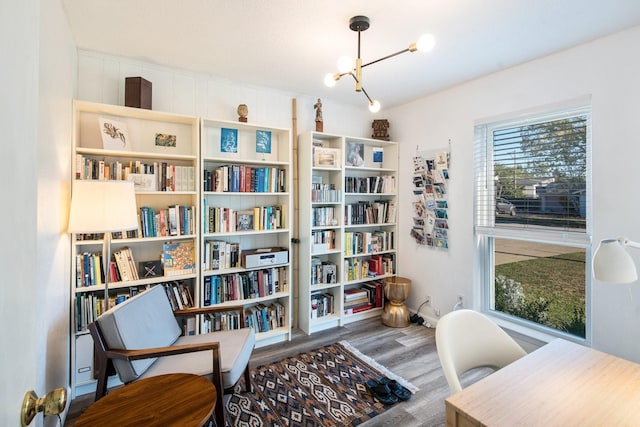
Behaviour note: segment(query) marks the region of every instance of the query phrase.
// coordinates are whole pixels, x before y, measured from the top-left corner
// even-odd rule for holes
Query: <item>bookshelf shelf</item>
[[[308,334],[357,320],[380,315],[382,311],[382,279],[395,275],[396,252],[395,243],[398,164],[398,143],[364,138],[357,138],[313,132],[300,135],[299,147],[300,252],[299,261],[299,327]],[[353,314],[349,309],[353,303],[345,303],[345,293],[363,288],[367,300],[352,310],[364,310]],[[367,245],[387,245],[377,250],[362,250],[358,253],[350,253],[347,248],[357,247],[360,238]],[[373,277],[368,275],[369,264],[380,269],[384,258],[386,271]],[[335,267],[335,283],[322,283],[326,274],[332,275]],[[375,203],[377,211],[373,214],[366,208],[373,209]],[[330,245],[333,249],[324,249],[323,245]],[[388,237],[380,243],[381,235]],[[336,225],[316,225],[332,223]]]

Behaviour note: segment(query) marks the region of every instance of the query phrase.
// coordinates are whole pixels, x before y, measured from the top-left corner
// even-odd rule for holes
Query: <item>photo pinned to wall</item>
[[[221,142],[220,151],[224,153],[238,153],[238,133],[237,129],[221,128]]]
[[[412,179],[414,188],[412,204],[413,212],[413,225],[410,232],[411,237],[420,245],[443,249],[449,249],[448,237],[449,219],[447,193],[447,186],[449,175],[450,151],[444,150],[435,150],[430,152],[417,152],[413,159],[413,175]]]
[[[176,135],[166,134],[160,133],[156,133],[155,136],[155,145],[157,146],[170,147],[176,147],[176,143],[177,139]]]
[[[353,143],[349,142],[347,145],[346,166],[362,167],[365,165],[364,154],[364,144],[360,143]]]
[[[101,137],[102,135],[103,149],[108,150],[127,151],[131,151],[130,143],[126,123],[108,118],[102,117],[99,118]]]
[[[256,130],[256,152],[260,153],[271,154],[271,131],[260,130]]]

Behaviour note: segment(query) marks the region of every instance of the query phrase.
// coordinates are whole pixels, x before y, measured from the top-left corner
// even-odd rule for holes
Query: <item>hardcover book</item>
[[[178,275],[191,274],[195,272],[195,250],[193,241],[185,241],[183,242],[167,242],[163,244],[163,268],[165,276],[174,276]]]

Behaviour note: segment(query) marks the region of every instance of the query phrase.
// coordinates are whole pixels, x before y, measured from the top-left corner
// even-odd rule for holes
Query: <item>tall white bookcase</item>
[[[366,138],[358,138],[314,132],[299,135],[299,201],[300,205],[299,230],[300,237],[299,282],[299,327],[308,334],[365,318],[382,315],[382,304],[365,305],[358,308],[348,308],[350,294],[395,275],[397,227],[398,143]],[[369,269],[369,261],[384,259],[385,268],[374,275]]]
[[[203,178],[202,191],[202,259],[200,302],[202,306],[243,304],[256,331],[257,347],[290,339],[291,331],[292,270],[291,266],[292,208],[292,143],[290,130],[253,124],[206,119],[201,119],[201,170]],[[205,331],[212,329],[217,320],[204,317],[200,326]],[[243,263],[243,256],[255,251],[254,262]]]
[[[187,287],[194,300],[199,299],[198,270],[169,277],[162,274],[145,276],[138,263],[145,261],[161,262],[165,244],[176,242],[194,246],[194,261],[199,260],[200,234],[198,230],[200,192],[198,118],[142,109],[78,101],[74,101],[72,154],[73,158],[73,176],[71,190],[73,195],[74,183],[81,179],[125,179],[125,174],[136,183],[136,203],[141,216],[144,207],[148,218],[150,210],[156,213],[171,208],[187,215],[183,224],[190,223],[187,227],[171,236],[171,230],[163,231],[140,228],[132,234],[115,235],[111,243],[111,254],[127,248],[138,274],[130,280],[110,281],[109,294],[111,305],[149,287],[158,285]],[[102,249],[102,235],[90,236],[73,234],[71,240],[72,299],[71,304],[72,336],[72,381],[75,394],[91,391],[96,386],[93,377],[93,342],[86,326],[100,314],[104,292],[104,283],[96,269]],[[105,141],[106,129],[121,137]]]

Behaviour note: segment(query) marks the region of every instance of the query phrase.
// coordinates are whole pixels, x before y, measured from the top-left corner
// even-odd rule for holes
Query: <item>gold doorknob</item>
[[[24,397],[21,412],[21,423],[22,427],[28,426],[38,412],[44,412],[44,415],[56,415],[61,413],[66,406],[67,396],[67,390],[64,388],[57,388],[40,398],[38,398],[37,394],[32,390],[26,393]]]

